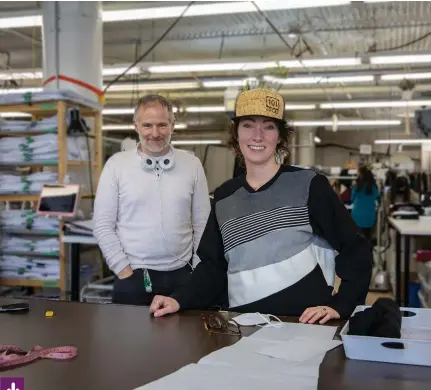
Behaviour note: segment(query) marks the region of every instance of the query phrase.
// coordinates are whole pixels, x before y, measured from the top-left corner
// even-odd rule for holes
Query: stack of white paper
[[[293,324],[286,324],[282,327],[267,327],[261,329],[249,337],[244,337],[234,345],[216,351],[200,360],[198,364],[189,365],[174,373],[149,384],[139,388],[147,390],[201,390],[204,383],[206,389],[214,390],[225,389],[254,389],[259,390],[271,388],[285,388],[287,385],[294,390],[316,390],[318,385],[319,367],[324,358],[326,352],[338,346],[342,342],[333,340],[337,328],[317,325]]]

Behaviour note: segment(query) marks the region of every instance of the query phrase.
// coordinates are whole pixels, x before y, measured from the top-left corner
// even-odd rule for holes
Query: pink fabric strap
[[[76,347],[68,346],[45,348],[39,346],[35,346],[28,352],[14,345],[0,345],[0,370],[30,363],[38,359],[43,358],[57,360],[68,360],[77,356],[78,350]]]

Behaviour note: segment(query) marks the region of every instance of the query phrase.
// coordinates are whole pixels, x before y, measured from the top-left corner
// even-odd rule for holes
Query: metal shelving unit
[[[13,163],[15,162],[0,162],[0,172],[6,167],[27,167],[31,171],[41,170],[44,166],[57,167],[58,183],[63,184],[69,167],[88,166],[90,161],[68,161],[67,134],[67,113],[70,108],[79,109],[81,117],[91,119],[93,123],[92,132],[87,136],[94,139],[91,165],[93,182],[91,187],[95,190],[103,166],[102,145],[102,116],[101,109],[97,109],[67,100],[36,102],[28,105],[26,104],[0,105],[0,114],[4,112],[15,112],[31,114],[33,121],[57,115],[57,128],[45,131],[17,132],[0,132],[0,137],[13,137],[34,136],[51,133],[56,133],[58,138],[58,157],[57,161]],[[60,276],[59,280],[42,280],[28,279],[24,276],[18,279],[0,279],[0,286],[44,288],[50,287],[59,288],[62,299],[66,297],[68,286],[67,271],[68,267],[66,263],[67,257],[65,245],[62,241],[63,231],[63,223],[61,220],[59,231],[45,230],[20,229],[1,227],[3,233],[21,236],[58,237],[60,250],[58,254],[42,254],[42,258],[59,260]],[[40,194],[28,193],[20,193],[16,194],[0,194],[0,202],[30,202],[34,208],[37,203]],[[15,255],[37,257],[39,253],[16,251]],[[90,199],[94,197],[94,193],[86,193],[81,196],[82,199]]]

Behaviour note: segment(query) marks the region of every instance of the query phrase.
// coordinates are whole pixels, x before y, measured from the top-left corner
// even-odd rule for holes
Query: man
[[[113,303],[149,305],[155,294],[169,295],[189,280],[193,269],[200,261],[196,253],[210,210],[210,204],[206,178],[202,165],[198,158],[185,151],[174,149],[170,143],[172,133],[175,127],[175,122],[172,105],[162,96],[150,95],[140,99],[135,107],[134,124],[139,137],[139,142],[136,148],[117,153],[108,160],[101,175],[96,195],[94,211],[94,234],[109,267],[116,276],[114,283]]]

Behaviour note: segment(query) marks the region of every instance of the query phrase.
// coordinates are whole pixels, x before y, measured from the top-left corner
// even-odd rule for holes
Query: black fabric
[[[140,305],[149,306],[155,295],[161,295],[168,296],[172,295],[173,291],[187,284],[191,278],[192,272],[192,268],[188,265],[180,269],[172,271],[160,271],[148,270],[152,285],[152,293],[147,293],[145,289],[144,278],[144,273],[143,269],[136,269],[131,276],[124,279],[115,278],[113,286],[113,292],[112,303],[117,304]]]
[[[380,298],[375,302],[373,306],[355,314],[349,321],[349,335],[368,336],[390,338],[401,338],[401,325],[402,321],[400,308],[395,301],[389,298]]]

